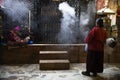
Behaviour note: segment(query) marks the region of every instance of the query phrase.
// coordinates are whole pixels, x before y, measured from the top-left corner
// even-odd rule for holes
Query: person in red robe
[[[107,37],[107,33],[106,32],[103,28],[103,19],[99,18],[96,20],[96,26],[92,28],[85,40],[86,41],[84,42],[88,44],[87,54],[86,65],[86,71],[83,71],[82,74],[87,76],[91,76],[90,73],[93,73],[93,76],[97,76],[97,73],[99,73],[103,72],[103,68],[104,54],[104,45],[106,41]]]

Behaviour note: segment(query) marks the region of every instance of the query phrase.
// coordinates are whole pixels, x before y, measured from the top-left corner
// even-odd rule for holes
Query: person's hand
[[[23,41],[25,40],[21,40],[21,43],[25,42]]]
[[[28,42],[30,38],[28,35],[24,40],[24,42]]]
[[[31,38],[28,36],[24,39],[29,40]]]

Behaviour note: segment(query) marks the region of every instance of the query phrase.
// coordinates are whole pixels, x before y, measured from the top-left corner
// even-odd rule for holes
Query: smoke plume
[[[30,7],[30,2],[29,2],[25,0],[24,1],[22,0],[5,0],[4,3],[4,9],[3,9],[6,14],[13,20],[11,21],[18,21],[20,24],[23,20],[24,21],[25,18],[28,17],[28,13],[31,6]]]
[[[87,10],[84,12],[85,11],[81,12],[80,19],[80,31],[81,37],[84,41],[85,38],[88,34],[91,28],[94,26],[95,22],[95,15],[96,11],[95,2],[94,1],[90,1],[87,6]]]
[[[81,7],[81,9],[84,9],[79,12],[80,13],[79,18],[75,15],[76,13],[74,8],[70,6],[67,2],[63,2],[59,4],[59,10],[62,12],[63,16],[61,20],[61,26],[60,33],[58,35],[58,39],[59,43],[67,43],[65,44],[69,43],[69,44],[73,43],[84,42],[85,37],[87,36],[90,30],[94,25],[96,9],[95,6],[95,1],[90,1],[86,4],[82,4],[81,2]],[[82,7],[86,7],[84,8],[82,8]]]
[[[60,34],[59,32],[57,38],[59,42],[60,43],[64,43],[62,44],[67,43],[65,44],[75,43],[76,41],[75,30],[74,29],[76,28],[75,24],[77,19],[76,18],[75,13],[75,9],[72,7],[66,2],[63,2],[59,4],[59,9],[62,13],[63,15],[61,21],[61,25]]]

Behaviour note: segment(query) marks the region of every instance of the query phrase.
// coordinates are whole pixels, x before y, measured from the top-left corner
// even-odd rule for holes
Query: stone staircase
[[[67,51],[40,51],[39,53],[39,57],[40,61],[39,59],[40,70],[66,70],[70,68],[69,56]]]

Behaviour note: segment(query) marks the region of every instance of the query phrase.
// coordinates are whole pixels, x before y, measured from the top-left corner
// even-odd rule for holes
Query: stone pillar
[[[120,1],[118,0],[117,1],[117,16],[116,23],[118,30],[118,42],[120,42]]]
[[[120,42],[120,16],[117,16],[116,23],[118,30],[118,42]]]

